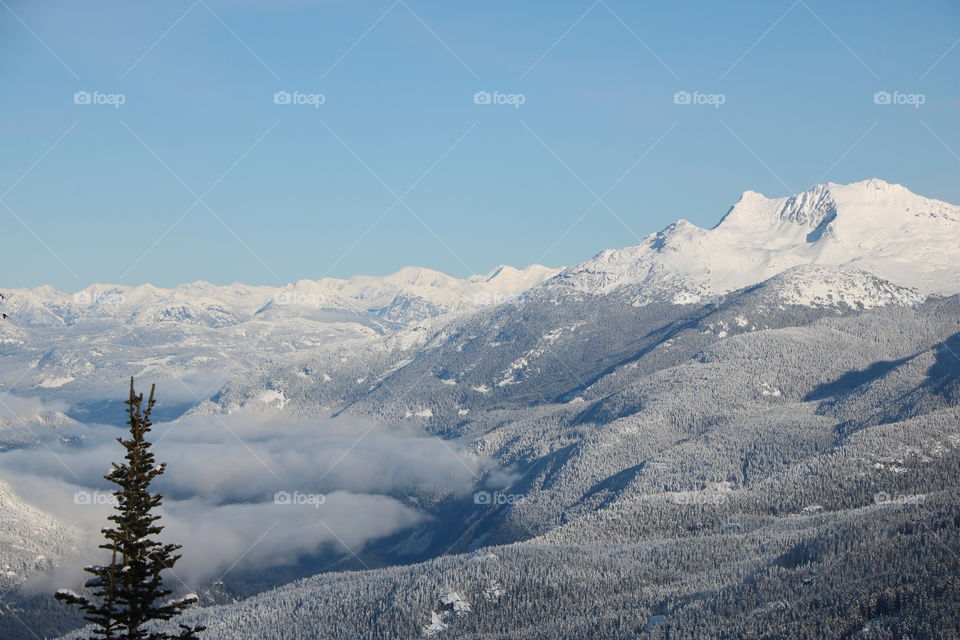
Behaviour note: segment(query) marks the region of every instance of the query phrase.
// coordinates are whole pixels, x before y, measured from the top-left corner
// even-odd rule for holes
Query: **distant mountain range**
[[[459,279],[431,269],[408,267],[385,277],[359,276],[348,279],[326,278],[318,281],[302,280],[284,287],[254,286],[239,284],[217,286],[202,281],[166,289],[150,285],[130,286],[95,284],[72,294],[57,291],[48,286],[9,290],[5,311],[17,324],[34,325],[72,324],[95,318],[105,318],[143,325],[166,321],[215,327],[222,327],[250,320],[311,316],[311,312],[344,312],[399,323],[407,323],[453,311],[459,311],[506,301],[561,271],[534,264],[522,270],[501,264],[487,275]]]

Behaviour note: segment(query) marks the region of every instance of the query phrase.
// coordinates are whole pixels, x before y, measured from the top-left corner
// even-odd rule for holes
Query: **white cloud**
[[[468,494],[486,461],[454,450],[450,443],[409,430],[394,428],[358,418],[295,421],[257,414],[237,414],[226,416],[197,416],[155,426],[151,438],[158,461],[167,462],[167,472],[156,480],[156,489],[166,496],[161,523],[166,527],[159,539],[183,545],[183,558],[176,572],[186,580],[215,579],[241,557],[240,567],[262,567],[289,563],[325,547],[360,552],[366,543],[415,525],[427,518],[404,499],[410,494]],[[0,472],[26,501],[89,532],[92,549],[111,506],[73,503],[77,490],[109,492],[112,486],[103,479],[111,461],[122,459],[122,450],[114,440],[125,433],[121,428],[105,425],[85,426],[84,446],[67,446],[52,438],[45,447],[0,452]],[[298,504],[276,504],[273,497],[278,491],[309,496],[322,493],[323,498]]]

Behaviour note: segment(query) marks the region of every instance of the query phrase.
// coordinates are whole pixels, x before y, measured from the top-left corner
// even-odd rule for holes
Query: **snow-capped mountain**
[[[635,335],[630,327],[688,320],[700,333],[725,338],[739,333],[791,326],[799,321],[878,308],[913,308],[931,295],[960,292],[960,264],[952,253],[960,243],[960,207],[916,196],[902,187],[875,180],[848,185],[827,184],[790,198],[768,199],[748,191],[712,230],[679,221],[635,247],[606,251],[527,290],[522,299],[470,313],[413,324],[387,336],[365,342],[366,355],[348,357],[322,350],[303,353],[260,374],[226,384],[211,410],[232,412],[258,406],[264,391],[284,393],[286,411],[304,415],[376,412],[382,419],[415,419],[441,430],[482,408],[562,399],[575,401],[601,393],[592,385],[632,358],[637,348],[653,348],[665,334]],[[409,389],[398,402],[393,388]]]
[[[553,269],[539,265],[531,265],[521,270],[501,264],[488,274],[461,279],[431,269],[408,267],[386,277],[356,276],[350,279],[327,278],[317,281],[303,280],[274,292],[272,299],[258,312],[274,317],[309,315],[309,310],[336,310],[357,313],[371,312],[388,321],[403,324],[436,316],[453,311],[461,311],[509,301],[530,288],[559,273],[561,269]]]
[[[290,456],[308,459],[302,489],[337,491],[341,481],[302,447],[300,436],[317,437],[318,420],[341,425],[359,459],[370,460],[379,441],[359,430],[368,420],[402,432],[445,440],[438,457],[461,468],[445,449],[484,463],[467,493],[412,481],[376,489],[426,515],[420,524],[357,545],[349,556],[336,546],[307,561],[283,551],[284,562],[303,562],[288,573],[239,566],[219,588],[232,595],[298,578],[320,574],[247,600],[197,611],[212,637],[336,637],[345,633],[393,640],[426,634],[483,640],[508,633],[531,638],[637,636],[717,637],[742,628],[780,637],[786,619],[799,637],[835,637],[836,629],[818,627],[822,608],[880,601],[893,574],[905,586],[944,583],[956,570],[939,548],[956,547],[960,393],[959,296],[960,208],[913,194],[899,186],[873,180],[849,185],[826,184],[789,198],[770,199],[748,191],[712,230],[679,221],[634,247],[609,251],[562,271],[536,266],[459,279],[428,269],[408,268],[390,276],[302,281],[280,288],[198,283],[171,288],[94,286],[69,296],[46,287],[8,293],[10,321],[0,326],[0,386],[6,395],[0,420],[0,467],[33,471],[38,455],[81,453],[123,415],[120,397],[128,376],[157,384],[172,443],[210,446],[204,426],[238,425],[240,474],[250,485],[261,460],[274,460],[285,481]],[[895,637],[920,637],[896,620],[919,620],[953,596],[940,589],[893,613],[864,612]],[[13,522],[15,545],[33,525],[56,533],[64,512],[45,524],[0,482],[0,523]],[[46,538],[6,561],[12,584],[45,567],[28,563],[55,545]],[[207,458],[170,457],[177,474],[219,475]],[[630,619],[628,627],[601,630],[589,623],[599,612],[607,619]],[[839,563],[853,563],[848,585],[829,580]],[[43,607],[19,599],[39,623],[48,624]],[[545,621],[530,613],[529,601],[552,607]],[[877,552],[896,571],[876,574]],[[180,489],[183,499],[203,498],[203,490]],[[64,466],[47,458],[48,466],[73,481]],[[386,461],[405,453],[390,441]],[[0,616],[0,637],[16,622]],[[396,477],[378,464],[375,476]],[[920,535],[919,522],[938,535]]]
[[[148,375],[160,380],[199,376],[206,380],[225,379],[265,362],[309,359],[316,350],[326,370],[376,354],[405,352],[405,359],[453,334],[470,325],[472,336],[498,331],[486,311],[522,304],[523,298],[547,300],[571,310],[573,298],[607,296],[632,305],[717,303],[732,292],[764,284],[756,293],[767,309],[789,306],[857,309],[918,304],[931,293],[948,294],[960,291],[960,266],[954,257],[960,242],[960,207],[916,195],[901,186],[873,179],[848,185],[825,184],[795,196],[771,199],[748,190],[713,229],[703,229],[681,220],[632,247],[604,251],[586,262],[561,270],[535,265],[523,269],[501,266],[484,275],[459,279],[431,269],[409,267],[384,277],[358,276],[348,279],[303,280],[281,287],[195,283],[174,287],[93,285],[70,295],[48,286],[8,291],[3,310],[11,317],[0,329],[0,345],[18,365],[11,375],[0,374],[19,393],[79,392],[93,381],[108,388],[127,375]],[[548,339],[531,334],[530,353],[517,353],[517,362],[497,363],[513,373],[530,369],[522,363],[546,357],[566,341],[577,341],[574,319],[543,330],[561,332]],[[475,384],[485,388],[514,380],[513,374],[496,375]],[[342,397],[356,397],[360,389],[338,389]],[[358,372],[371,366],[361,362],[351,380],[367,377]],[[481,351],[476,357],[486,362],[491,355]],[[206,383],[198,393],[208,398]],[[457,349],[472,350],[466,342]]]
[[[642,244],[618,250],[606,250],[585,262],[567,269],[545,286],[561,291],[568,290],[603,294],[625,286],[633,287],[636,304],[665,299],[678,303],[695,303],[764,281],[798,265],[821,265],[845,269],[846,290],[872,290],[865,281],[854,284],[858,274],[872,275],[924,294],[951,294],[960,291],[960,263],[955,259],[960,242],[960,207],[920,196],[902,186],[873,179],[847,185],[827,183],[790,197],[772,199],[748,190],[713,229],[702,229],[683,219],[646,238]],[[824,298],[814,279],[790,302],[808,304]],[[877,301],[863,300],[867,306]]]
[[[16,324],[41,326],[71,324],[87,319],[105,318],[142,326],[163,322],[224,327],[260,317],[267,319],[305,316],[304,310],[312,310],[326,322],[333,317],[322,313],[333,311],[384,317],[389,321],[402,324],[452,311],[461,311],[508,300],[561,271],[535,264],[522,269],[501,265],[487,274],[460,279],[431,269],[408,267],[388,276],[356,276],[350,279],[325,278],[320,280],[301,280],[283,287],[253,286],[238,284],[219,286],[201,281],[169,288],[160,288],[147,284],[136,286],[94,284],[73,294],[60,292],[49,286],[8,291],[4,310]]]
[[[448,313],[504,303],[538,287],[555,293],[576,292],[600,295],[628,288],[634,305],[665,301],[678,304],[707,302],[719,295],[759,283],[798,266],[815,265],[833,269],[794,272],[793,281],[808,279],[787,296],[790,304],[823,304],[839,285],[846,303],[868,305],[910,302],[930,294],[951,294],[960,291],[960,268],[954,258],[960,242],[960,210],[958,206],[920,196],[899,185],[873,179],[847,185],[827,183],[790,197],[772,198],[747,190],[713,229],[703,229],[681,219],[632,247],[605,250],[585,262],[562,270],[535,265],[520,269],[501,265],[485,275],[458,278],[427,268],[408,267],[384,277],[362,276],[301,281],[281,287],[234,285],[220,286],[198,282],[165,289],[146,284],[134,287],[96,284],[70,295],[46,286],[8,291],[4,310],[18,326],[57,326],[95,318],[112,319],[142,327],[164,322],[219,328],[256,320],[271,322],[300,318],[323,322],[384,322],[394,326],[409,325]],[[872,297],[877,285],[870,278],[880,278],[906,291]]]
[[[92,385],[113,388],[122,377],[147,375],[159,380],[206,379],[196,390],[189,381],[174,386],[187,392],[186,402],[202,401],[218,390],[212,381],[225,380],[263,362],[314,349],[323,349],[342,357],[349,357],[348,344],[370,341],[451,313],[464,313],[516,299],[527,290],[560,271],[537,264],[521,269],[500,265],[488,274],[459,279],[434,270],[410,267],[384,277],[359,276],[349,279],[302,280],[284,287],[237,285],[218,286],[201,281],[165,289],[153,286],[92,285],[73,294],[59,292],[51,287],[6,290],[2,309],[10,318],[0,325],[0,353],[6,356],[6,367],[0,368],[0,381],[19,394],[53,394],[79,392],[89,396]]]

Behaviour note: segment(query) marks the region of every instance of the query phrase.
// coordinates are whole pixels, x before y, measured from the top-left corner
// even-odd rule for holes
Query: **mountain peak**
[[[754,191],[745,191],[740,198],[721,220],[715,228],[748,227],[765,226],[782,222],[787,222],[806,227],[816,227],[836,215],[836,204],[829,184],[817,184],[809,190],[792,196],[781,198],[768,198]]]
[[[827,234],[827,227],[839,216],[844,219],[843,224],[849,227],[859,226],[862,219],[875,218],[879,215],[889,217],[884,224],[888,224],[898,215],[954,218],[957,207],[943,202],[922,197],[903,186],[877,178],[872,178],[848,184],[829,182],[815,185],[803,192],[791,196],[770,198],[751,190],[744,191],[740,198],[714,228],[722,228],[737,233],[747,232],[751,229],[777,227],[779,233],[786,232],[783,222],[806,229],[810,234],[809,241],[815,241]]]
[[[648,237],[640,245],[614,251],[604,251],[588,261],[565,270],[553,285],[601,294],[626,285],[636,288],[635,303],[672,298],[681,290],[685,302],[759,283],[798,265],[821,265],[862,269],[890,282],[925,293],[960,293],[960,267],[955,258],[960,239],[960,207],[912,193],[903,186],[874,178],[850,184],[824,183],[792,196],[771,199],[748,189],[714,228],[705,230],[681,220]]]
[[[904,186],[896,183],[892,183],[879,178],[874,177],[845,185],[837,183],[826,183],[831,187],[849,187],[854,188],[858,187],[865,190],[882,191],[896,191],[912,193]]]
[[[493,268],[490,272],[485,275],[480,277],[483,281],[489,282],[501,277],[507,277],[519,273],[521,270],[509,265],[501,264]]]
[[[747,190],[742,193],[740,199],[737,201],[764,200],[769,199],[761,193],[751,190]]]

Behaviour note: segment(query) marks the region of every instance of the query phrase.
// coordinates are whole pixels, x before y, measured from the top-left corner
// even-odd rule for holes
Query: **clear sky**
[[[158,1],[0,0],[0,216],[3,232],[3,287],[51,285],[71,292],[94,282],[168,285],[199,280],[275,285],[303,278],[389,273],[405,265],[429,266],[458,276],[487,272],[498,263],[564,265],[579,262],[605,248],[627,246],[678,218],[711,227],[746,188],[779,197],[824,181],[843,182],[879,177],[926,195],[960,204],[960,3],[950,0],[628,2],[624,0],[477,1],[375,0],[170,0]]]

